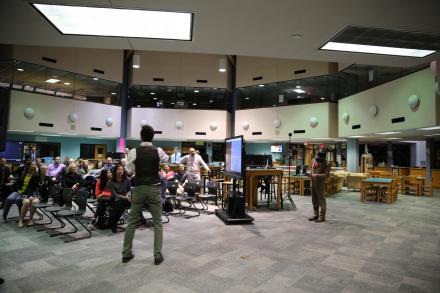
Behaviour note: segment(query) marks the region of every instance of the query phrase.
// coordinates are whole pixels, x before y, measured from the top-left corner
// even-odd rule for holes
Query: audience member
[[[24,166],[22,166],[14,173],[18,175],[15,187],[17,189],[9,195],[5,201],[3,213],[3,223],[7,223],[7,217],[10,209],[13,204],[17,204],[19,211],[21,211],[22,205],[22,198],[21,196],[28,187],[30,181],[32,177],[36,171],[36,167],[35,162],[28,161]]]
[[[42,160],[41,158],[37,158],[36,157],[35,162],[37,168],[37,172],[39,170],[42,165]]]
[[[180,163],[182,164],[186,164],[186,169],[188,180],[199,180],[201,179],[200,172],[200,166],[201,166],[209,172],[210,172],[210,170],[206,163],[203,160],[199,154],[196,154],[196,150],[194,148],[190,148],[190,154],[185,156],[180,159]]]
[[[103,167],[103,168],[108,170],[113,171],[113,169],[115,165],[114,166],[113,161],[111,157],[107,157],[106,161]]]
[[[77,168],[75,164],[72,164],[67,167],[67,170],[65,176],[63,176],[62,185],[63,188],[71,188],[75,191],[76,191],[82,187],[83,187],[84,183],[84,181],[81,175],[79,174],[78,173]]]
[[[33,217],[36,210],[33,206],[36,203],[41,202],[39,201],[47,202],[49,190],[49,188],[52,183],[51,177],[47,176],[47,172],[48,168],[46,165],[42,165],[38,171],[38,173],[33,175],[28,185],[26,190],[22,193],[22,206],[20,214],[19,227],[23,227],[25,216],[30,208],[30,214],[29,219],[27,223],[30,227],[33,223]]]
[[[111,198],[112,211],[111,212],[109,222],[110,227],[113,233],[117,233],[117,223],[122,215],[125,209],[129,208],[131,203],[131,185],[129,180],[127,177],[127,173],[122,166],[123,165],[118,164],[113,168],[112,181],[110,182]]]
[[[109,170],[102,170],[100,174],[99,178],[96,183],[95,192],[98,204],[96,212],[94,219],[94,223],[96,223],[98,227],[104,227],[104,216],[106,208],[109,206],[112,193],[110,188],[110,184],[112,177],[112,172]]]
[[[56,158],[55,156],[54,162],[48,166],[48,176],[52,177],[54,179],[59,179],[65,166],[65,165],[61,163],[61,159],[58,155]]]
[[[10,181],[11,172],[10,168],[6,165],[6,159],[2,157],[0,159],[0,197],[1,205],[5,199],[12,191],[9,185]]]
[[[168,181],[174,181],[176,176],[175,172],[173,172],[170,168],[168,164],[164,164],[162,170],[160,171],[160,175],[165,179]]]
[[[91,176],[96,176],[94,177],[100,176],[101,172],[103,169],[103,162],[102,160],[98,160],[95,164],[93,169],[89,171],[87,175],[84,177]]]
[[[78,173],[83,176],[87,174],[88,174],[88,160],[86,160],[80,159],[79,162],[78,169]]]
[[[185,168],[183,164],[179,164],[178,169],[176,174],[176,178],[180,184],[183,184],[187,179],[187,174],[185,170]]]
[[[125,148],[124,153],[124,157],[122,158],[125,158],[126,162],[128,160],[128,156],[130,149],[129,148]]]
[[[181,158],[181,154],[182,153],[178,152],[178,148],[176,147],[174,147],[174,151],[172,155],[170,156],[170,160],[171,164],[175,164],[179,163],[179,162]]]

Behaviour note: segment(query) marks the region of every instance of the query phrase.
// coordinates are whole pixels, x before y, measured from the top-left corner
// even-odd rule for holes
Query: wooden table
[[[305,187],[305,183],[306,181],[310,181],[310,177],[308,176],[294,176],[295,180],[299,181],[300,185],[299,195],[302,196],[304,196]]]
[[[384,186],[388,188],[387,192],[389,193],[391,192],[392,180],[391,178],[367,178],[369,179],[362,180],[361,183],[361,189],[360,202],[364,202],[366,198],[366,193],[369,186],[382,187]]]
[[[246,169],[245,171],[246,193],[246,197],[248,205],[248,209],[253,210],[255,209],[257,200],[257,192],[258,188],[257,184],[258,180],[258,177],[263,176],[276,176],[277,180],[276,205],[277,209],[280,209],[281,205],[282,187],[282,179],[283,169]],[[254,198],[255,200],[255,208],[254,205]]]
[[[416,177],[416,178],[419,183],[419,195],[423,195],[425,194],[426,186],[426,177],[422,176],[420,176]]]

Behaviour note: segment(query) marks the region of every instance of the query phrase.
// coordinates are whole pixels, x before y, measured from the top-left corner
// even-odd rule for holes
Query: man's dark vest
[[[160,161],[157,148],[151,144],[147,146],[139,146],[136,148],[135,175],[136,185],[148,185],[160,183],[159,172],[159,167]]]

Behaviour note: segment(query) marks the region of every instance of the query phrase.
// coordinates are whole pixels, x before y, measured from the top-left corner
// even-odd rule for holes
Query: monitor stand
[[[245,205],[246,199],[245,195],[238,190],[237,185],[237,180],[233,178],[233,188],[232,193],[228,194],[228,209],[224,210],[222,205],[222,209],[216,209],[215,213],[226,225],[235,224],[251,224],[254,219],[250,216],[246,214]]]

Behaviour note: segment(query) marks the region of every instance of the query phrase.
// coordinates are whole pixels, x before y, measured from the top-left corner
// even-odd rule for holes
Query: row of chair
[[[89,194],[87,191],[80,190],[75,192],[69,188],[64,188],[54,185],[49,189],[49,195],[53,200],[53,204],[45,203],[38,203],[33,206],[45,216],[46,216],[48,222],[39,222],[34,225],[41,227],[36,231],[45,231],[49,232],[51,237],[60,236],[72,236],[63,241],[66,242],[76,241],[81,239],[90,238],[92,234],[88,226],[82,223],[88,219],[84,217],[87,207],[87,201]],[[88,234],[78,237],[73,237],[72,234],[76,234],[78,232],[78,228],[75,222],[82,226],[87,233]],[[70,231],[59,231],[66,228],[66,222],[70,224],[74,229]],[[50,226],[55,219],[60,225],[58,226]]]

